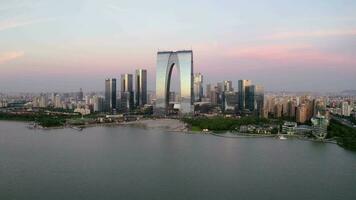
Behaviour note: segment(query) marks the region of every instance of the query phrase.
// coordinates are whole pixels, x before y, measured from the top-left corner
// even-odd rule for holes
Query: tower
[[[179,113],[184,114],[192,113],[194,110],[193,104],[194,102],[193,79],[193,52],[190,50],[175,51],[166,51],[158,52],[157,55],[156,83],[156,97],[155,114],[167,114],[168,112],[169,100],[170,84],[173,67],[176,67],[179,75],[180,88],[179,109]]]

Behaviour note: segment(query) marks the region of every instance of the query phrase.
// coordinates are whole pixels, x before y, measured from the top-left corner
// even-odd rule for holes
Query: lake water
[[[126,200],[135,199],[235,199],[311,199],[315,200],[338,199],[356,200],[356,153],[345,150],[335,144],[324,144],[294,139],[280,140],[273,138],[225,138],[209,135],[173,133],[152,129],[148,130],[131,127],[101,127],[87,128],[80,132],[72,129],[42,130],[28,130],[25,123],[0,121],[0,200],[15,199],[37,200],[42,199],[122,199]]]

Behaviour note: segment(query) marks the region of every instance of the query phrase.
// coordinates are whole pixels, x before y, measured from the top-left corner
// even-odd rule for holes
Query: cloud
[[[43,19],[32,19],[28,20],[24,19],[11,19],[0,21],[0,31],[13,28],[20,27],[33,24],[50,21],[56,19],[54,18],[45,18]]]
[[[334,53],[324,52],[310,45],[304,44],[300,44],[298,45],[267,45],[259,46],[234,49],[227,50],[225,55],[230,58],[233,58],[238,60],[257,61],[267,62],[271,63],[280,64],[285,64],[302,63],[311,65],[326,66],[339,66],[341,65],[352,66],[356,65],[355,59],[347,55]]]
[[[356,36],[356,29],[353,29],[349,30],[330,30],[316,31],[302,32],[304,31],[294,32],[282,32],[273,34],[269,36],[267,36],[263,39],[284,39],[297,38],[316,37],[328,37],[347,36]]]
[[[22,51],[12,51],[14,52],[10,52],[0,53],[0,64],[3,64],[7,62],[21,57],[24,56],[24,52]]]

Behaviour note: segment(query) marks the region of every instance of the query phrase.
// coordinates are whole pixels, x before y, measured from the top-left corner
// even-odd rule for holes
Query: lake
[[[86,128],[82,132],[71,129],[37,130],[27,129],[27,123],[0,121],[0,200],[15,199],[86,199],[122,199],[126,200],[135,199],[250,199],[311,199],[316,200],[337,199],[356,200],[356,153],[344,149],[334,144],[325,144],[295,139],[281,140],[274,138],[225,138],[202,134],[189,134],[168,132],[161,129],[144,129],[127,126]]]

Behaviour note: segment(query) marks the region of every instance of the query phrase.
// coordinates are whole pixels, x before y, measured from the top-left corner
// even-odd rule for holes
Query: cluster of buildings
[[[266,95],[265,112],[265,117],[284,118],[295,119],[296,122],[300,123],[304,123],[309,121],[319,113],[324,116],[327,117],[332,114],[346,117],[355,116],[356,106],[356,101],[355,97],[341,96],[323,96],[291,95]]]
[[[356,116],[356,101],[351,98],[342,98],[338,97],[340,98],[334,98],[330,103],[330,109],[329,109],[331,113],[337,115],[346,117],[355,116]]]
[[[304,123],[308,121],[319,112],[324,115],[328,115],[326,107],[326,102],[324,98],[317,98],[310,96],[289,96],[281,95],[283,96],[267,95],[266,100],[264,117],[282,118],[289,119],[295,119],[296,122],[300,123]]]
[[[109,78],[105,80],[104,92],[84,94],[82,90],[72,93],[44,93],[10,101],[2,95],[0,99],[0,107],[8,107],[21,105],[33,108],[42,108],[71,109],[84,115],[92,113],[104,113],[108,114],[127,113],[140,113],[160,115],[169,115],[174,114],[183,115],[187,114],[194,115],[214,115],[255,116],[267,118],[281,118],[294,123],[303,124],[308,122],[323,124],[319,119],[323,118],[328,119],[330,114],[344,116],[355,116],[355,97],[331,97],[321,96],[266,94],[262,85],[253,84],[251,80],[226,80],[213,84],[205,84],[203,73],[194,73],[193,51],[188,50],[180,51],[161,51],[157,53],[156,78],[156,86],[155,93],[148,92],[147,85],[147,69],[136,69],[134,74],[122,74],[119,79]],[[180,90],[175,92],[171,90],[171,80],[174,67],[178,72]],[[293,130],[294,124],[286,124],[286,128]],[[237,82],[237,88],[232,84]]]
[[[219,82],[215,85],[207,83],[205,93],[201,92],[196,94],[200,94],[196,102],[198,108],[194,110],[198,113],[218,113],[242,115],[252,115],[261,117],[263,116],[264,102],[264,87],[260,85],[254,85],[251,80],[238,80],[238,88],[236,91],[233,86],[233,82],[230,80],[224,80],[226,81]],[[198,85],[202,85],[202,83],[197,84],[196,81],[194,86]],[[202,76],[201,74],[198,74],[193,77]],[[200,77],[199,80],[203,80]]]
[[[282,133],[290,134],[311,132],[317,139],[324,139],[327,135],[327,128],[329,124],[329,120],[332,116],[343,117],[354,117],[356,120],[356,110],[355,106],[356,98],[348,96],[317,96],[279,95],[270,95],[266,97],[265,111],[266,109],[266,116],[277,118],[283,118],[287,120],[282,127]],[[349,125],[353,124],[349,121],[348,121]],[[308,123],[310,126],[303,124]]]
[[[118,112],[128,112],[132,111],[137,108],[143,108],[148,107],[147,77],[147,69],[137,69],[134,76],[131,74],[122,74],[120,78],[120,85],[121,87],[118,93],[117,91],[117,82],[116,78],[105,79],[105,94],[104,99],[102,99],[103,104],[101,112],[106,112],[114,114]]]

